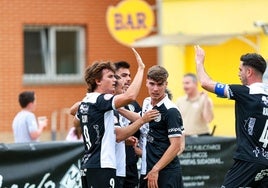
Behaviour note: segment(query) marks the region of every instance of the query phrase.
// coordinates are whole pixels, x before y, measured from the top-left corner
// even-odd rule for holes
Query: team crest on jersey
[[[135,109],[134,105],[130,104],[128,104],[128,107],[130,111],[134,112],[135,110]]]
[[[105,100],[109,100],[114,96],[111,94],[105,94],[104,97]]]
[[[161,120],[161,114],[160,114],[153,120],[156,122],[160,122]]]
[[[268,105],[268,97],[266,96],[262,96],[262,101],[267,107]]]
[[[80,108],[79,109],[82,114],[87,113],[89,109],[89,106],[86,104],[81,104]]]

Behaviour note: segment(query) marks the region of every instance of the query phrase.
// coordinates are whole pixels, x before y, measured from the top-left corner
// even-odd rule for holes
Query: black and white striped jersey
[[[91,93],[87,93],[86,97],[82,101],[80,105],[76,116],[80,121],[81,126],[83,135],[85,148],[85,152],[84,156],[82,160],[82,169],[89,168],[116,168],[115,145],[114,117],[114,105],[113,100],[114,96],[110,94]]]

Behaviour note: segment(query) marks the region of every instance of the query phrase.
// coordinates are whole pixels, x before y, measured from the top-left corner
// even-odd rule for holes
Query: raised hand
[[[202,63],[203,65],[205,57],[205,51],[198,45],[196,45],[194,46],[195,50],[195,60],[197,64],[201,64]]]
[[[142,60],[138,52],[133,48],[131,48],[134,53],[139,67],[144,69],[145,67],[145,65]]]

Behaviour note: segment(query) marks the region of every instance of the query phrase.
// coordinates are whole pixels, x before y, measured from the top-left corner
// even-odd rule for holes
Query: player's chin
[[[124,87],[123,88],[124,92],[126,92],[128,88]]]
[[[116,92],[115,87],[111,87],[113,88],[110,88],[108,92],[109,94],[113,94],[113,96]]]
[[[157,100],[161,97],[158,95],[151,95],[151,97],[153,100]]]

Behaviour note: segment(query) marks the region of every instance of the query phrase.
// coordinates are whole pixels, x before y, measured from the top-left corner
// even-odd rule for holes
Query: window
[[[24,76],[23,80],[25,84],[32,84],[75,83],[79,83],[83,82],[83,73],[85,62],[85,36],[83,27],[75,26],[26,26],[24,29]]]

